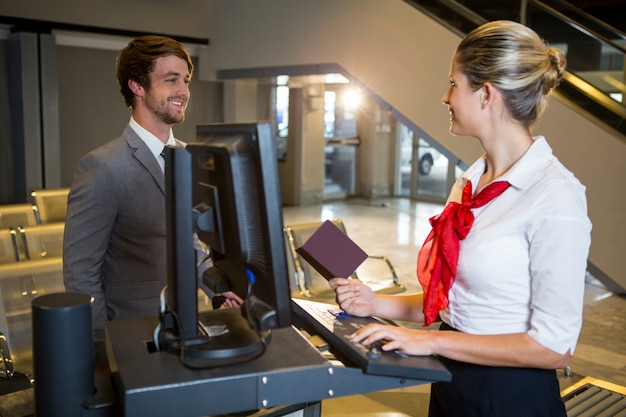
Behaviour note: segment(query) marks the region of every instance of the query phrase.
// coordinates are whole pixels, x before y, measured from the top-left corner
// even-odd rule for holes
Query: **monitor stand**
[[[170,333],[163,334],[159,343],[165,351],[179,356],[184,365],[193,368],[209,368],[247,361],[255,358],[264,352],[265,344],[260,338],[256,331],[251,328],[239,309],[234,308],[208,311],[199,315],[198,328],[199,337],[181,340]]]

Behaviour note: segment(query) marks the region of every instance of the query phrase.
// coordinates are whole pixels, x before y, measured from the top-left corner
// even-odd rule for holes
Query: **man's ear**
[[[135,96],[142,97],[144,96],[145,92],[144,88],[136,81],[132,80],[128,80],[128,85],[131,90],[135,95]]]

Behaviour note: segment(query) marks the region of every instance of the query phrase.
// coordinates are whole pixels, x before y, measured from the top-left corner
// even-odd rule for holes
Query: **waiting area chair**
[[[62,257],[48,257],[40,259],[0,265],[0,331],[5,335],[13,357],[14,365],[28,372],[32,372],[32,349],[31,302],[37,297],[50,293],[65,292],[63,278]]]
[[[65,223],[52,223],[25,227],[10,228],[5,230],[0,230],[0,264],[27,261],[50,257],[62,257],[63,247],[64,227]]]
[[[63,243],[65,223],[52,223],[48,224],[43,224],[27,228],[18,229],[23,236],[22,249],[26,260],[35,260],[50,257],[62,257],[63,251]]]
[[[10,263],[14,262],[18,262],[21,260],[21,256],[19,248],[18,233],[15,229],[11,228],[12,229],[0,229],[0,264]]]
[[[34,381],[32,375],[21,372],[15,369],[13,362],[6,335],[0,331],[0,396],[6,395],[14,392],[28,389],[33,387]],[[5,400],[1,399],[0,403]]]
[[[331,302],[336,297],[325,278],[297,253],[296,249],[302,246],[322,224],[322,221],[302,224],[292,225],[284,227],[286,241],[291,293],[292,297],[313,299],[324,302]],[[405,291],[405,287],[400,284],[394,268],[388,258],[384,256],[368,255],[368,257],[352,276],[352,278],[359,279],[378,293],[391,294]],[[332,222],[341,230],[347,234],[343,220],[337,219]]]
[[[0,206],[0,229],[7,229],[12,228],[32,226],[37,224],[36,211],[37,213],[37,207],[31,204],[13,204],[9,205],[4,205]]]
[[[23,205],[21,212],[27,216],[12,217],[18,221],[12,223],[10,227],[0,230],[0,341],[0,380],[0,393],[10,392],[28,386],[27,375],[32,373],[31,301],[41,295],[58,292],[64,292],[62,255],[63,249],[64,222],[44,224],[36,224],[31,205]],[[8,366],[9,361],[25,373],[15,372],[15,377],[9,377],[12,373]],[[10,210],[5,206],[0,207],[0,213],[15,213],[15,205],[9,206]]]
[[[65,222],[68,200],[69,188],[60,188],[56,189],[41,189],[33,191],[31,194],[34,204],[37,209],[36,214],[38,217],[38,223],[43,224],[62,222]]]

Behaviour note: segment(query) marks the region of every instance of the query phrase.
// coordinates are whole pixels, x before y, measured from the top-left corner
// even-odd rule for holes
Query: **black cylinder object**
[[[37,417],[80,417],[82,413],[82,405],[94,394],[94,368],[90,296],[78,293],[56,293],[42,296],[33,300],[32,305],[33,351],[35,413]]]

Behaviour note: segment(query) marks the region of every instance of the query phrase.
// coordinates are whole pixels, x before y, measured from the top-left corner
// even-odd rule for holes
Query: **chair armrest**
[[[11,379],[14,375],[14,370],[11,356],[7,340],[5,335],[0,331],[0,378]]]
[[[369,260],[370,259],[374,259],[384,261],[387,265],[391,273],[394,284],[398,284],[399,280],[395,270],[392,264],[388,258],[386,256],[368,255]]]

